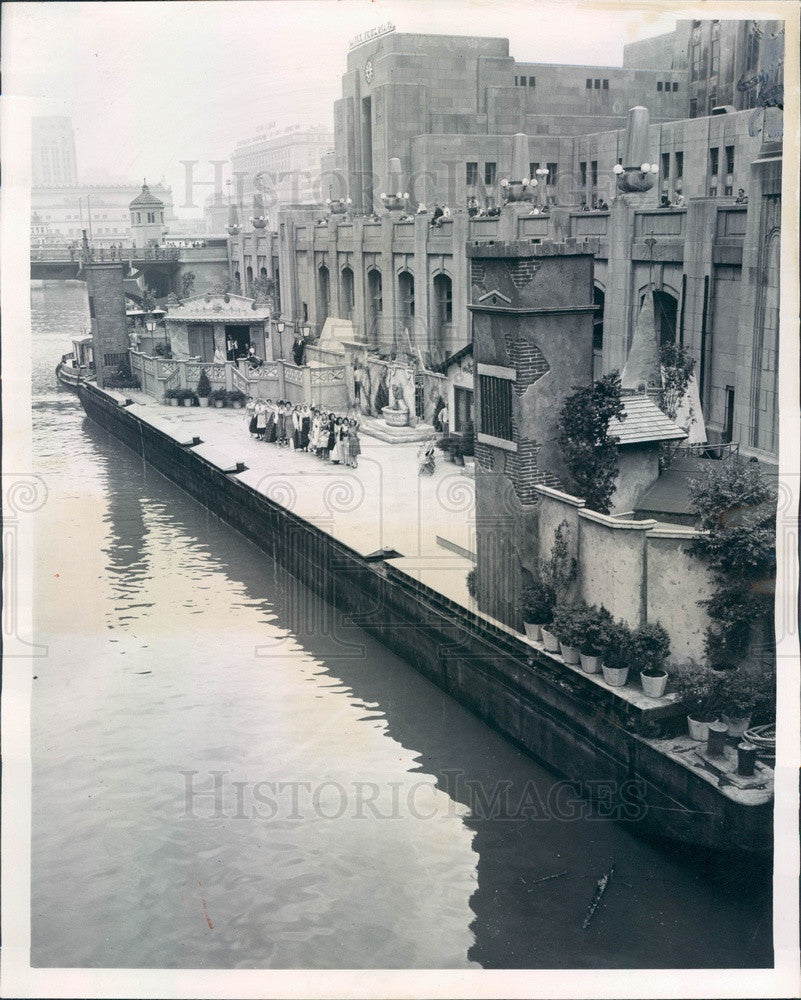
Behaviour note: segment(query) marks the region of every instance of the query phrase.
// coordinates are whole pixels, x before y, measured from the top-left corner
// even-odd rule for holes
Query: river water
[[[497,735],[408,666],[291,579],[267,557],[86,418],[76,396],[56,383],[53,366],[89,321],[84,287],[80,282],[32,286],[35,469],[47,482],[48,500],[35,516],[35,640],[49,648],[33,665],[32,965],[43,966],[238,968],[756,967],[772,964],[769,875],[638,839],[618,823],[583,811],[556,777]],[[582,925],[598,879],[615,864],[614,876],[587,930]],[[507,815],[492,815],[495,792]]]

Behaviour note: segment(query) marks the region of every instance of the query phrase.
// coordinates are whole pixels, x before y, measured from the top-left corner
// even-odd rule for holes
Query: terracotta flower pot
[[[717,721],[716,719],[706,720],[695,719],[691,716],[687,715],[688,731],[690,738],[699,742],[704,742],[708,739],[709,727],[710,723]]]
[[[527,638],[537,642],[541,641],[541,627],[539,624],[535,624],[524,622],[524,627]]]
[[[727,727],[729,737],[742,737],[746,731],[750,726],[750,717],[735,717],[722,714],[721,720]]]
[[[652,698],[660,698],[664,695],[668,680],[668,673],[663,671],[657,675],[650,675],[644,672],[640,672],[640,676],[643,690],[646,696]]]
[[[546,651],[554,653],[560,652],[560,646],[557,637],[543,626],[541,629],[542,640]]]
[[[602,670],[604,680],[610,687],[620,687],[625,686],[628,678],[629,668],[613,668],[609,667],[604,664]]]
[[[580,653],[580,662],[582,670],[589,674],[599,673],[601,669],[601,657],[599,656]]]
[[[560,642],[561,654],[566,664],[573,665],[578,665],[580,656],[578,647],[574,647]]]

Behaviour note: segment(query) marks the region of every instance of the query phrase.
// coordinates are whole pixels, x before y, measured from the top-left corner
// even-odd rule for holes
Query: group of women
[[[287,401],[257,400],[249,398],[246,405],[250,433],[258,440],[297,450],[313,453],[320,459],[329,460],[333,463],[356,468],[361,451],[358,432],[359,424],[357,420],[339,416],[332,412],[326,413],[315,405],[294,405]]]

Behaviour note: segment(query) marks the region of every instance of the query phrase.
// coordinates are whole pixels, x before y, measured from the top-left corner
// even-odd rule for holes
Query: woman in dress
[[[255,437],[256,431],[255,402],[252,396],[248,396],[245,407],[246,413],[246,418],[248,421],[249,433]]]
[[[324,443],[323,454],[323,458],[327,459],[332,456],[332,453],[335,446],[335,431],[336,427],[335,422],[335,415],[329,412],[327,422],[323,429]]]
[[[275,408],[270,398],[266,402],[267,415],[266,413],[266,424],[264,440],[271,444],[275,441],[276,433],[276,428],[275,423],[276,417]]]
[[[277,412],[277,440],[279,447],[284,447],[287,443],[287,434],[286,417],[284,401],[279,401]]]
[[[337,420],[338,426],[336,448],[338,463],[344,466],[349,463],[348,439],[348,422],[346,418],[342,418]]]
[[[349,464],[352,468],[356,468],[358,463],[358,456],[361,452],[360,444],[358,434],[358,421],[355,419],[351,419],[349,424],[348,445]]]
[[[304,405],[301,412],[300,440],[299,445],[300,449],[304,451],[308,451],[309,445],[311,425],[311,414],[308,405]]]
[[[256,434],[257,440],[262,441],[266,430],[267,418],[267,409],[263,402],[259,400],[256,405]]]

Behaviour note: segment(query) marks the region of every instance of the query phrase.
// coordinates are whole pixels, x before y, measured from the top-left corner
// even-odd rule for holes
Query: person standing
[[[308,405],[304,405],[301,412],[300,441],[299,446],[301,450],[308,452],[309,447],[311,424],[311,414]]]
[[[258,441],[263,441],[266,429],[267,421],[267,409],[263,402],[260,399],[256,405],[256,436]]]
[[[266,402],[267,415],[266,413],[266,424],[264,440],[269,443],[274,443],[276,436],[276,409],[269,398]]]
[[[443,434],[447,437],[449,433],[449,410],[447,402],[446,402],[440,411],[439,416],[440,428]]]
[[[353,468],[357,468],[358,460],[358,456],[361,452],[360,444],[358,434],[358,421],[355,419],[351,419],[349,428],[348,443],[349,465]]]
[[[249,433],[254,437],[256,433],[256,425],[255,402],[252,396],[248,396],[245,407],[247,420],[248,420]]]

